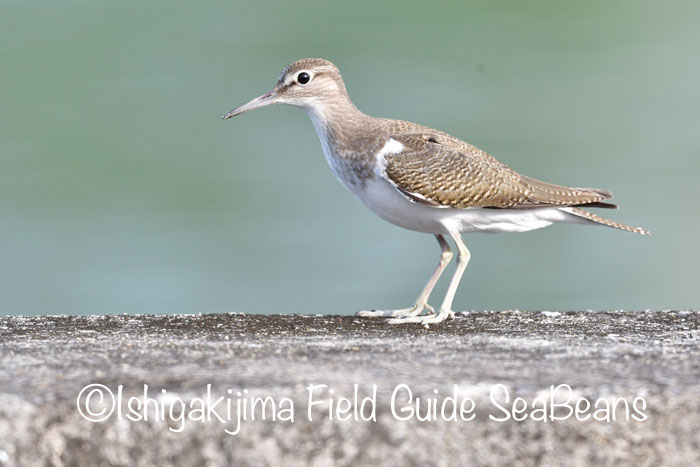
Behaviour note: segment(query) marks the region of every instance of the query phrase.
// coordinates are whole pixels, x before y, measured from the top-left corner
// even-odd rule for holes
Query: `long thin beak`
[[[228,119],[236,116],[248,111],[256,109],[270,105],[276,103],[276,99],[277,95],[274,91],[270,91],[266,93],[253,99],[247,103],[240,106],[230,111],[221,117],[224,119]]]

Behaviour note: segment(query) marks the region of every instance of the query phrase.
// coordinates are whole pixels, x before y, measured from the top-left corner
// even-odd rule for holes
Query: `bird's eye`
[[[305,72],[302,72],[297,75],[297,82],[302,85],[304,85],[308,83],[311,79],[311,77],[309,73]]]

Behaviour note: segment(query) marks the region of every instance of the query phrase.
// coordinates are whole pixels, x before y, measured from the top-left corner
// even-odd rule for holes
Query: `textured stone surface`
[[[550,465],[699,465],[700,453],[700,312],[506,312],[461,313],[455,320],[427,329],[417,326],[386,326],[382,320],[335,316],[270,316],[233,314],[177,316],[13,317],[0,319],[0,466],[67,465],[181,466],[198,465]],[[99,383],[116,392],[123,384],[123,401],[142,394],[147,383],[153,404],[206,398],[208,383],[215,397],[229,395],[235,407],[235,393],[248,389],[247,397],[289,398],[295,406],[295,422],[263,420],[244,421],[237,436],[225,433],[236,425],[217,421],[142,421],[119,420],[115,412],[104,422],[94,423],[81,418],[75,401],[83,386]],[[644,399],[646,421],[624,420],[624,409],[613,422],[569,419],[543,422],[531,420],[497,422],[488,416],[503,417],[490,398],[497,384],[531,404],[536,397],[548,398],[552,385],[568,384],[574,396],[606,401]],[[437,393],[439,403],[457,387],[459,397],[469,397],[476,404],[473,421],[398,421],[389,408],[393,389],[404,383],[424,401]],[[308,384],[324,384],[334,389],[333,397],[352,396],[356,383],[361,398],[370,394],[376,384],[376,421],[330,420],[324,404],[314,407],[312,422],[307,419]],[[318,389],[319,400],[330,394]],[[397,408],[406,404],[399,397]]]

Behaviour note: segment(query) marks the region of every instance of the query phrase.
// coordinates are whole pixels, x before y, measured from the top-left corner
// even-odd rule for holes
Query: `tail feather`
[[[578,207],[563,208],[574,215],[587,219],[593,222],[626,231],[644,235],[651,235],[651,233],[642,228],[629,226],[607,219],[603,218]]]

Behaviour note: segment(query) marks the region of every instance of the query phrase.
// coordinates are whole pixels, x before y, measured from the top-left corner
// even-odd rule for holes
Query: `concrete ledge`
[[[273,316],[232,314],[172,316],[16,317],[0,318],[0,466],[89,465],[153,466],[294,465],[700,465],[700,312],[506,312],[468,312],[449,322],[427,329],[417,326],[386,326],[382,320],[339,316]],[[175,402],[205,401],[208,393],[231,401],[233,414],[224,421],[156,420],[156,405],[179,407]],[[400,420],[415,403],[406,400],[407,390],[422,400],[421,413],[424,417],[429,398],[439,405],[449,397],[474,402],[473,420]],[[237,427],[236,404],[254,397],[270,397],[276,404],[288,397],[294,407],[294,421],[244,420],[237,435],[227,434]],[[93,394],[91,409],[116,408],[105,421],[92,423],[79,414],[76,401],[82,388],[98,383],[123,397],[119,408]],[[358,404],[367,397],[366,409],[374,405],[376,417],[373,421],[329,419],[329,398],[337,405],[341,397],[348,397],[353,415],[356,390]],[[573,404],[584,399],[599,408],[616,404],[616,420],[566,418],[566,396]],[[152,404],[149,421],[127,419],[128,401],[144,401],[144,383]],[[522,397],[524,420],[493,420],[507,417],[501,407],[511,411],[514,397]],[[313,390],[312,419],[308,420],[309,384],[327,385]],[[558,420],[532,420],[542,413],[555,415]],[[543,405],[545,412],[532,412]]]

